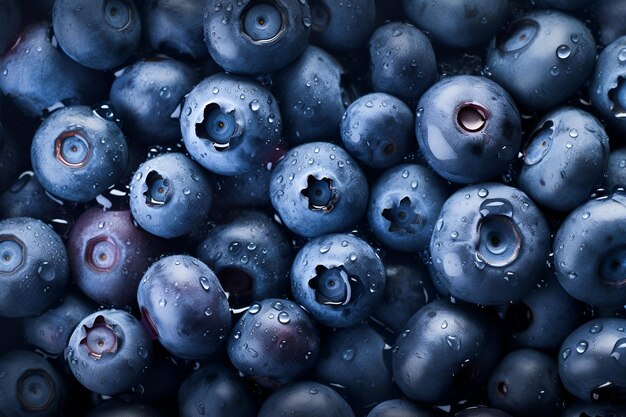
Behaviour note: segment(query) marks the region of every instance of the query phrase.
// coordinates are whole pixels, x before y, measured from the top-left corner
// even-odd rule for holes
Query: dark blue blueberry
[[[66,398],[66,387],[62,376],[42,357],[32,352],[20,350],[10,352],[0,356],[0,374],[4,377],[0,378],[0,415],[8,417],[54,417],[62,415],[62,408]]]
[[[3,4],[0,10],[0,21],[4,22],[0,29],[0,55],[11,45],[19,31],[21,25],[23,12],[22,7],[22,2],[19,0],[6,0]]]
[[[283,223],[292,231],[304,237],[312,237],[328,233],[347,230],[355,225],[365,213],[369,189],[365,176],[354,159],[341,147],[325,142],[315,142],[298,146],[289,151],[273,170],[270,185],[270,198]]]
[[[452,295],[468,302],[487,305],[497,305],[522,298],[532,290],[543,274],[550,247],[550,233],[547,221],[532,201],[520,190],[498,183],[470,185],[454,193],[445,203],[436,224],[430,244],[434,273],[433,279]]]
[[[122,416],[127,417],[162,417],[161,412],[152,406],[136,402],[127,401],[118,397],[107,400],[101,404],[95,407],[88,413],[86,417],[118,417]]]
[[[371,81],[374,91],[389,93],[401,99],[410,104],[419,99],[423,92],[435,82],[438,78],[435,55],[429,39],[423,32],[408,24],[397,22],[392,22],[381,26],[375,31],[369,42]]]
[[[605,180],[609,189],[614,189],[619,187],[626,188],[626,148],[620,148],[613,151],[609,154],[607,166],[605,173]],[[1,198],[0,200],[0,206],[1,204]]]
[[[426,31],[437,42],[449,47],[464,48],[481,45],[490,40],[505,22],[509,11],[509,0],[488,0],[456,1],[443,3],[433,2],[429,0],[403,0],[403,6],[408,20],[422,30]]]
[[[513,417],[504,411],[498,409],[486,407],[470,407],[456,414],[455,413],[455,417]]]
[[[545,353],[530,349],[522,349],[509,352],[499,363],[492,373],[486,387],[491,405],[514,415],[527,416],[548,417],[557,415],[561,410],[561,406],[564,402],[563,394],[559,378],[557,363],[553,357]]]
[[[190,92],[185,101],[180,119],[182,134],[185,146],[192,158],[208,170],[223,175],[237,175],[250,172],[266,161],[279,143],[282,131],[281,116],[277,103],[270,91],[251,78],[224,74],[220,73],[210,76],[202,81]]]
[[[60,102],[75,103],[93,102],[104,98],[107,85],[101,73],[83,67],[66,56],[57,46],[56,39],[53,35],[51,24],[43,22],[30,24],[24,27],[13,45],[0,58],[0,88],[4,94],[12,98],[25,114],[33,116],[39,116]]]
[[[437,300],[421,308],[406,324],[405,329],[397,339],[392,358],[393,377],[399,387],[406,396],[414,400],[430,403],[442,404],[470,398],[478,392],[499,360],[503,343],[497,321],[485,312],[475,307],[455,305],[443,300]]]
[[[371,410],[367,417],[435,417],[434,412],[405,399],[394,399],[385,401],[379,404]]]
[[[515,104],[507,92],[495,82],[483,77],[462,75],[446,77],[431,87],[420,99],[416,116],[416,134],[420,149],[427,161],[438,174],[452,182],[468,184],[490,180],[504,172],[517,155],[521,141],[521,119]]]
[[[321,324],[332,327],[348,327],[360,322],[373,312],[382,298],[385,285],[385,273],[383,263],[371,246],[361,239],[351,234],[329,234],[312,239],[300,249],[293,263],[291,271],[291,285],[294,298]]]
[[[129,211],[107,211],[94,207],[81,214],[74,225],[67,244],[71,271],[75,282],[82,292],[101,305],[119,307],[134,306],[136,302],[137,288],[145,270],[163,253],[164,247],[161,241],[154,236],[136,227]]]
[[[415,252],[422,251],[428,248],[436,221],[443,205],[450,194],[448,184],[441,178],[428,168],[417,164],[401,164],[388,169],[378,178],[371,191],[367,214],[368,222],[378,240],[391,249],[404,252]]]
[[[592,3],[592,12],[599,26],[598,39],[602,45],[606,46],[621,36],[626,35],[626,26],[622,17],[626,11],[626,0],[597,0]]]
[[[534,10],[514,21],[492,41],[487,52],[487,66],[492,78],[506,89],[521,107],[531,110],[544,110],[552,108],[567,99],[582,85],[593,69],[596,53],[596,44],[590,31],[582,21],[561,12],[549,10]]]
[[[532,132],[523,152],[523,165],[518,177],[519,188],[529,195],[536,203],[553,210],[570,211],[585,201],[600,181],[609,156],[609,139],[602,124],[592,115],[582,110],[572,107],[562,107],[552,111],[543,117]]]
[[[2,174],[0,177],[0,192],[3,192],[9,188],[16,179],[17,179],[20,167],[23,164],[24,156],[19,147],[18,141],[10,131],[0,122],[0,171]]]
[[[4,218],[13,217],[33,217],[42,220],[51,220],[55,218],[62,218],[64,215],[64,208],[58,201],[50,196],[39,182],[32,171],[26,171],[20,175],[16,181],[3,193],[0,196],[0,217]]]
[[[346,150],[359,161],[367,166],[377,168],[386,168],[398,164],[406,155],[414,142],[414,116],[409,107],[402,101],[390,95],[383,93],[373,93],[361,97],[352,103],[345,112],[340,125],[342,142]]]
[[[351,94],[352,88],[349,82],[348,73],[336,59],[322,49],[309,45],[294,63],[272,75],[272,90],[280,104],[280,109],[284,125],[284,135],[290,144],[294,145],[316,141],[339,139],[340,133],[339,125],[342,117],[352,98]]]
[[[97,311],[84,318],[75,329],[71,336],[65,352],[65,357],[74,376],[81,384],[91,391],[105,395],[113,395],[127,391],[140,382],[152,359],[152,346],[151,341],[140,322],[133,316],[122,310],[109,309]]]
[[[558,280],[563,288],[573,297],[589,304],[606,305],[626,304],[626,221],[626,194],[617,191],[611,196],[588,201],[570,213],[560,226],[554,240],[554,264]]]
[[[251,305],[233,328],[228,343],[228,355],[233,365],[244,375],[265,387],[276,388],[296,380],[315,365],[319,356],[320,342],[317,328],[305,310],[289,300],[273,298],[269,298]]]
[[[140,17],[133,0],[55,0],[52,17],[52,25],[60,46],[67,55],[84,66],[101,70],[111,69],[124,63],[135,51],[139,46],[141,34],[141,24]]]
[[[267,74],[283,68],[299,56],[307,45],[310,33],[311,19],[308,3],[297,0],[272,0],[268,1],[246,0],[235,3],[223,4],[223,0],[207,0],[205,4],[204,29],[205,40],[210,54],[217,64],[228,72],[240,74]]]
[[[25,318],[22,320],[24,339],[27,343],[53,355],[58,355],[62,354],[69,341],[70,336],[80,321],[85,317],[95,311],[95,305],[82,296],[69,293],[64,296],[62,302],[38,316]]]
[[[52,113],[40,126],[33,139],[30,154],[34,172],[42,186],[50,193],[65,200],[77,202],[85,202],[93,199],[112,185],[122,176],[128,164],[129,154],[125,137],[117,124],[102,117],[88,106],[71,106],[62,108]]]
[[[621,417],[626,417],[626,405],[622,403],[613,403],[609,402],[599,403],[591,403],[587,401],[577,400],[568,404],[561,416],[562,417],[608,416]]]
[[[212,188],[211,183],[205,170],[180,152],[160,155],[146,161],[139,166],[130,184],[130,208],[133,218],[143,229],[157,236],[168,238],[182,236],[190,233],[196,229],[205,221],[211,206],[212,198]]]
[[[574,11],[581,8],[589,6],[592,2],[592,0],[527,0],[533,7],[547,8],[549,9],[554,8],[562,10],[570,11]]]
[[[304,381],[300,381],[284,388],[270,395],[263,404],[259,412],[258,417],[275,417],[283,414],[287,415],[290,413],[299,417],[315,417],[319,416],[330,417],[355,417],[354,413],[346,401],[330,387],[314,382]]]
[[[139,61],[117,73],[111,88],[110,95],[111,104],[119,114],[125,131],[131,140],[147,144],[165,144],[175,142],[181,138],[180,125],[178,115],[183,98],[199,82],[199,76],[192,68],[182,62],[164,57],[158,56],[145,60]]]
[[[310,0],[309,4],[310,8],[312,37],[314,42],[325,48],[341,51],[348,51],[356,49],[364,45],[376,27],[376,9],[374,0],[358,0],[347,2],[328,0]]]
[[[214,176],[214,189],[216,193],[214,200],[214,206],[220,210],[230,208],[239,208],[259,206],[270,206],[271,204],[269,189],[271,178],[271,170],[268,164],[258,165],[254,170],[244,174],[232,176]]]
[[[200,417],[204,416],[217,417],[256,417],[255,405],[242,379],[229,369],[216,365],[210,365],[192,372],[180,387],[178,395],[178,408],[180,417]]]
[[[322,341],[320,356],[318,363],[315,368],[314,377],[317,381],[336,388],[343,387],[337,390],[360,415],[370,409],[372,404],[398,397],[399,393],[392,379],[391,370],[386,360],[387,353],[392,349],[375,330],[366,325],[357,325],[346,329],[342,329],[328,334]]]
[[[50,226],[34,218],[19,217],[0,220],[0,316],[7,317],[25,317],[34,315],[44,312],[59,300],[63,294],[68,280],[69,270],[67,254],[65,247],[61,239]]]
[[[196,253],[199,259],[206,263],[216,274],[222,286],[228,295],[230,305],[237,308],[249,305],[251,301],[284,296],[289,290],[289,272],[293,258],[290,241],[280,227],[269,217],[261,212],[253,211],[237,212],[236,217],[228,222],[214,227],[198,246]]]
[[[558,359],[559,373],[561,381],[569,393],[584,401],[590,402],[623,401],[626,397],[626,374],[624,370],[626,363],[626,319],[613,318],[611,319],[597,319],[589,321],[572,332],[562,344]]]

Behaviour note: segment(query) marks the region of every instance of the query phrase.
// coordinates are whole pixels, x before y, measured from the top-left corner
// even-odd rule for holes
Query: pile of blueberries
[[[0,11],[0,417],[176,417],[459,417],[626,416],[626,0],[2,0]]]

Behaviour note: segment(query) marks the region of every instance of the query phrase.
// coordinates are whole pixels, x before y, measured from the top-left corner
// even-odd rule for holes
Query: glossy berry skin
[[[395,96],[410,104],[418,100],[425,90],[433,84],[438,78],[435,54],[429,39],[423,32],[411,25],[398,22],[392,22],[383,25],[376,29],[369,41],[369,48],[371,81],[374,91],[387,93]]]
[[[523,165],[518,177],[518,186],[538,204],[553,210],[570,211],[584,202],[601,180],[609,155],[609,138],[600,122],[592,115],[582,110],[572,107],[561,107],[545,115],[532,132],[523,152]]]
[[[0,78],[0,90],[14,101],[25,114],[32,116],[41,116],[47,109],[60,102],[69,103],[77,103],[93,102],[104,98],[106,83],[100,73],[86,68],[67,57],[52,41],[52,26],[48,23],[40,22],[27,25],[23,28],[18,36],[19,42],[14,43],[0,58],[0,66],[2,70]],[[37,53],[26,53],[27,49]]]
[[[558,359],[559,373],[561,381],[569,393],[584,401],[590,402],[623,401],[626,387],[626,380],[623,370],[625,360],[622,356],[626,347],[626,339],[624,330],[626,326],[626,320],[617,318],[591,320],[572,332],[562,344]]]
[[[315,381],[327,384],[339,385],[343,387],[339,391],[357,413],[362,414],[372,404],[398,397],[399,393],[392,380],[391,370],[385,359],[386,343],[377,332],[367,325],[357,325],[346,329],[341,329],[326,335],[322,342],[319,361],[315,368],[314,377]]]
[[[561,12],[549,10],[532,10],[524,16],[514,21],[492,41],[487,52],[486,63],[493,79],[507,90],[521,107],[531,110],[547,110],[561,103],[575,92],[583,83],[592,71],[595,61],[596,45],[590,30],[579,20]]]
[[[179,61],[160,56],[139,61],[118,72],[110,90],[110,100],[113,107],[120,116],[125,131],[133,141],[149,144],[162,144],[173,143],[180,139],[180,124],[175,115],[184,97],[199,82],[199,77],[191,67]]]
[[[622,0],[598,0],[593,2],[591,10],[599,24],[598,39],[602,45],[606,46],[621,36],[626,35],[626,28],[624,28],[622,16],[626,10],[626,1]]]
[[[509,6],[509,0],[483,0],[452,2],[441,4],[431,2],[427,0],[403,0],[403,6],[408,20],[422,30],[427,31],[435,41],[448,47],[465,48],[486,43],[498,30],[507,18]]]
[[[224,6],[220,0],[208,0],[205,5],[204,30],[205,40],[210,54],[217,64],[229,73],[244,74],[267,74],[283,68],[299,56],[307,45],[310,33],[311,17],[308,4],[293,0],[275,0],[265,3],[248,0],[241,1],[229,7]]]
[[[295,147],[281,160],[273,170],[270,185],[270,197],[273,206],[287,228],[301,236],[310,237],[349,229],[359,221],[365,212],[369,190],[365,176],[354,159],[341,147],[325,142],[314,142]]]
[[[260,211],[242,211],[233,219],[212,229],[199,245],[196,252],[199,259],[206,263],[216,274],[222,286],[229,295],[229,303],[234,307],[248,306],[251,301],[274,297],[280,297],[287,293],[289,285],[289,272],[293,258],[291,243],[281,228],[270,218]]]
[[[55,111],[41,124],[34,137],[31,147],[31,159],[34,172],[43,187],[52,194],[62,199],[77,202],[85,202],[93,199],[112,185],[120,178],[127,166],[129,157],[127,144],[124,136],[118,125],[113,121],[103,118],[87,106],[70,106]]]
[[[24,318],[22,321],[24,338],[25,342],[53,355],[61,355],[68,343],[70,337],[74,329],[83,318],[95,311],[96,306],[83,296],[70,293],[65,295],[62,301],[57,305],[37,316]]]
[[[311,18],[312,41],[324,48],[340,51],[348,51],[356,49],[364,45],[376,27],[376,11],[375,0],[358,0],[351,2],[338,2],[331,0],[315,0],[309,2]]]
[[[387,168],[399,163],[408,152],[414,141],[414,116],[410,108],[399,99],[384,93],[372,93],[361,97],[352,103],[345,112],[340,125],[342,142],[346,150],[360,162],[367,166],[375,168]]]
[[[502,338],[496,321],[486,313],[472,306],[459,306],[444,300],[437,300],[424,306],[411,318],[398,338],[392,356],[392,367],[394,379],[403,393],[411,399],[422,402],[443,404],[471,397],[479,386],[486,381],[492,370],[497,364],[502,347]]]
[[[520,190],[498,183],[487,183],[468,186],[454,193],[445,203],[436,224],[430,244],[434,273],[433,278],[452,295],[468,302],[486,305],[497,305],[522,298],[531,291],[543,274],[550,247],[550,233],[548,224],[543,215],[530,199]]]
[[[459,75],[444,78],[427,90],[420,99],[416,116],[416,135],[420,149],[428,163],[437,173],[449,181],[466,184],[487,181],[503,173],[517,155],[521,141],[521,120],[515,104],[507,92],[495,82],[480,76]]]
[[[272,90],[279,102],[284,126],[284,136],[292,146],[308,142],[338,139],[340,135],[339,126],[342,116],[350,103],[352,90],[347,77],[347,72],[335,58],[320,48],[309,45],[298,59],[290,65],[272,75]]]
[[[529,349],[520,349],[509,352],[500,362],[491,374],[487,387],[490,404],[495,407],[515,415],[553,416],[558,414],[560,410],[560,404],[564,402],[563,394],[560,382],[557,364],[554,357],[545,353]]]
[[[90,390],[103,395],[114,395],[127,391],[140,382],[152,359],[152,346],[151,341],[141,324],[135,317],[123,310],[108,309],[95,312],[84,318],[77,326],[71,336],[65,351],[65,357],[74,376],[83,386]]]
[[[88,413],[86,417],[117,417],[121,416],[128,417],[162,417],[163,415],[156,408],[142,403],[136,402],[126,401],[118,397],[106,401],[95,407]]]
[[[626,148],[620,148],[613,151],[609,154],[606,172],[605,171],[606,183],[609,189],[614,189],[619,187],[626,188]],[[0,203],[1,205],[1,198]]]
[[[315,382],[301,381],[293,384],[273,393],[263,404],[259,412],[258,417],[271,417],[292,412],[299,417],[315,417],[319,416],[332,417],[355,417],[354,413],[346,401],[330,387]]]
[[[0,195],[0,217],[4,218],[13,217],[30,217],[37,218],[41,220],[51,220],[57,217],[63,217],[64,207],[48,195],[46,191],[36,178],[32,171],[26,171],[20,175],[6,191]]]
[[[415,164],[400,164],[386,170],[376,181],[372,188],[367,211],[367,217],[377,239],[386,246],[394,250],[405,252],[417,252],[428,248],[433,230],[440,211],[450,194],[448,184],[440,177],[427,167]]]
[[[137,291],[137,300],[143,318],[160,343],[171,353],[184,359],[196,360],[208,357],[221,345],[231,326],[231,317],[227,299],[219,282],[212,270],[196,258],[186,255],[173,255],[162,258],[151,265],[142,278]]]
[[[435,417],[435,413],[410,401],[403,399],[392,399],[380,403],[373,408],[367,416],[368,417]]]
[[[22,350],[16,350],[0,356],[0,371],[4,377],[0,381],[0,409],[3,416],[20,417],[52,417],[60,415],[66,398],[66,388],[64,379],[45,359],[33,352]]]
[[[205,415],[216,417],[256,417],[256,412],[254,403],[242,379],[229,369],[218,365],[209,365],[191,373],[180,387],[178,394],[178,407],[180,417],[201,417]]]
[[[140,165],[130,183],[130,210],[135,221],[145,230],[154,235],[165,238],[171,238],[185,235],[196,229],[204,222],[212,204],[212,186],[207,174],[203,168],[181,153],[171,153],[160,155],[146,161]]]
[[[273,94],[259,83],[249,78],[221,73],[210,76],[199,83],[187,96],[184,103],[180,121],[183,140],[186,148],[193,159],[209,171],[223,175],[237,175],[249,172],[267,160],[269,155],[279,143],[282,130],[281,114]]]
[[[251,305],[233,328],[228,343],[228,355],[233,365],[244,375],[265,387],[276,388],[296,380],[316,364],[319,354],[320,342],[317,328],[305,310],[289,300],[274,298],[268,298]]]
[[[561,417],[578,417],[586,415],[591,416],[608,416],[613,415],[616,417],[622,417],[626,416],[626,406],[622,403],[611,402],[597,403],[591,403],[587,401],[577,400],[569,403],[564,411],[561,415]]]
[[[25,317],[35,315],[45,311],[58,301],[64,292],[68,279],[69,269],[66,249],[61,239],[51,227],[39,220],[33,218],[20,217],[0,220],[0,274],[2,281],[0,288],[0,317]]]
[[[329,234],[312,239],[300,249],[292,265],[291,274],[291,289],[294,297],[320,324],[331,327],[348,327],[360,322],[372,313],[382,298],[385,285],[385,273],[383,263],[370,245],[363,240],[351,234]]]
[[[554,240],[554,264],[557,277],[561,285],[572,297],[587,303],[599,305],[609,305],[626,304],[626,222],[626,193],[616,191],[612,196],[588,201],[570,213],[560,226]]]
[[[498,409],[487,407],[471,407],[466,409],[455,415],[455,417],[512,417],[511,415],[504,411]]]
[[[102,70],[111,69],[124,63],[135,51],[139,45],[141,34],[141,24],[140,17],[133,0],[98,0],[94,1],[72,0],[56,0],[53,7],[52,22],[55,34],[60,46],[67,55],[77,62],[87,67]]]
[[[0,12],[0,20],[4,22],[4,23],[0,29],[0,55],[9,47],[15,36],[19,31],[22,18],[22,3],[18,0],[9,0],[4,3],[2,10]]]
[[[68,248],[71,272],[76,283],[82,292],[101,305],[122,307],[135,305],[139,282],[145,271],[163,252],[164,246],[158,238],[136,227],[129,211],[105,211],[95,206],[83,213],[76,221],[68,241]]]

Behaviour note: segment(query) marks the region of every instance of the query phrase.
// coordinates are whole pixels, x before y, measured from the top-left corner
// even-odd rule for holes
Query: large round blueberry
[[[272,94],[259,83],[249,78],[224,74],[215,74],[203,80],[191,91],[185,100],[180,120],[183,139],[186,147],[192,158],[208,170],[223,175],[236,175],[250,172],[269,159],[269,155],[279,143],[282,130],[280,110]]]
[[[380,403],[373,408],[367,416],[368,417],[433,417],[435,416],[434,412],[405,399],[392,399]]]
[[[293,414],[299,417],[315,417],[319,416],[330,417],[354,417],[354,413],[348,404],[339,394],[329,387],[316,382],[302,381],[295,383],[276,392],[269,396],[262,406],[257,417],[276,417],[274,416]]]
[[[311,237],[333,232],[348,230],[358,222],[365,212],[369,190],[365,176],[354,159],[341,147],[325,142],[314,142],[295,147],[285,156],[273,170],[270,185],[270,195],[273,206],[286,226],[292,231],[302,236]]]
[[[122,310],[109,309],[93,313],[83,319],[75,329],[71,336],[65,352],[65,357],[74,376],[83,386],[90,390],[103,395],[114,395],[129,390],[141,381],[144,373],[150,365],[152,358],[152,343],[140,322],[132,315]]]
[[[531,291],[542,276],[550,248],[550,233],[547,222],[535,204],[521,191],[502,184],[491,183],[469,186],[454,193],[444,204],[431,239],[430,248],[433,261],[434,280],[449,291],[451,295],[472,303],[495,305],[522,298]]]
[[[211,183],[205,170],[181,153],[171,153],[160,155],[146,161],[139,166],[130,184],[130,210],[135,221],[145,230],[157,236],[168,238],[177,237],[190,233],[203,223],[210,209],[212,200],[212,188]]]
[[[532,110],[546,110],[562,102],[574,93],[583,83],[593,69],[596,53],[596,45],[590,30],[580,21],[564,13],[550,10],[534,10],[514,21],[492,41],[487,52],[487,66],[492,78],[506,89],[522,107]]]
[[[7,317],[23,317],[35,315],[44,312],[60,299],[65,289],[68,280],[69,270],[67,254],[65,247],[61,239],[51,227],[39,220],[31,218],[11,218],[0,221],[0,316]]]
[[[307,309],[313,317],[323,325],[337,327],[349,327],[361,321],[371,314],[382,297],[385,284],[385,271],[381,260],[371,246],[361,239],[350,234],[329,234],[312,239],[300,249],[293,263],[291,271],[291,285],[294,298]]]
[[[577,299],[590,304],[605,305],[626,304],[626,221],[626,193],[616,192],[611,196],[588,201],[570,213],[559,228],[554,240],[554,265],[559,282],[570,295]]]
[[[44,188],[52,194],[68,201],[83,202],[91,200],[115,183],[123,174],[129,159],[128,148],[124,135],[117,124],[100,116],[97,112],[86,106],[72,106],[59,109],[51,114],[41,125],[34,136],[31,148],[31,158],[34,173]]]
[[[489,79],[477,76],[461,76],[446,77],[431,87],[420,99],[416,116],[416,134],[419,145],[427,161],[438,174],[452,182],[465,183],[474,183],[489,180],[503,173],[517,155],[521,141],[521,119],[514,102],[504,89]]]
[[[626,188],[626,148],[620,148],[613,151],[609,154],[605,177],[606,183],[609,189],[622,188]],[[3,200],[0,197],[0,208]]]
[[[325,48],[341,51],[348,51],[356,49],[364,44],[376,27],[376,6],[374,0],[359,0],[348,2],[329,0],[310,0],[311,26],[313,41]]]
[[[204,31],[206,44],[213,59],[226,71],[241,74],[267,74],[282,68],[298,57],[306,47],[310,35],[311,19],[308,3],[295,0],[273,0],[267,1],[245,0],[234,3],[223,4],[223,0],[208,0],[205,4]]]
[[[428,168],[417,164],[400,164],[389,169],[380,176],[372,188],[367,213],[368,221],[376,236],[384,245],[396,250],[406,252],[417,252],[426,249],[429,245],[434,226],[442,207],[449,195],[449,188],[446,182]]]
[[[609,154],[609,139],[601,123],[591,114],[573,107],[562,107],[545,115],[531,134],[523,153],[523,165],[518,178],[519,187],[540,205],[555,210],[567,211],[576,208],[587,198],[593,189],[600,181],[606,165]]]

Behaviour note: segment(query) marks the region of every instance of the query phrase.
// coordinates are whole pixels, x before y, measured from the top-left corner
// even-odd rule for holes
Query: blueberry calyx
[[[17,382],[17,393],[20,404],[29,412],[36,412],[45,410],[51,405],[55,398],[55,386],[54,382],[48,373],[39,369],[27,370],[22,374]]]
[[[223,151],[228,150],[232,145],[230,140],[241,135],[241,127],[236,119],[234,110],[228,111],[223,110],[217,103],[211,103],[205,107],[202,120],[196,124],[196,133],[199,138],[205,139],[211,141],[216,151]]]
[[[398,231],[411,234],[416,234],[418,226],[422,225],[422,217],[414,210],[410,197],[406,196],[401,199],[399,203],[395,203],[382,211],[382,216],[390,222],[388,230],[394,232]]]
[[[301,194],[308,198],[309,206],[308,204],[310,210],[320,210],[326,212],[330,212],[334,207],[338,199],[338,194],[331,178],[324,177],[319,179],[312,175],[309,175],[307,179],[307,187],[301,191]]]
[[[458,107],[456,114],[456,119],[457,125],[462,131],[470,133],[480,132],[485,129],[489,116],[488,110],[480,104],[471,102],[472,103],[464,103]]]
[[[619,76],[617,81],[617,85],[613,88],[609,90],[608,95],[610,100],[612,104],[611,108],[616,118],[626,118],[626,84],[625,77]]]
[[[612,286],[619,287],[626,284],[626,246],[622,246],[614,249],[605,255],[600,264],[600,276],[603,283]]]
[[[324,305],[333,306],[345,306],[358,296],[357,279],[348,275],[348,273],[340,266],[329,268],[323,265],[319,265],[315,267],[316,276],[310,279],[308,283],[309,287],[315,290],[315,296],[317,301]]]
[[[0,274],[5,273],[11,273],[17,270],[24,263],[25,255],[25,247],[22,241],[13,235],[0,235]]]
[[[536,21],[528,19],[522,19],[513,23],[506,32],[496,38],[497,47],[504,52],[518,51],[531,43],[539,29],[539,26]]]
[[[263,44],[272,43],[278,39],[285,33],[287,20],[285,11],[277,4],[273,2],[251,2],[242,14],[240,22],[242,29],[241,33],[253,43]]]
[[[91,145],[90,143],[82,132],[78,130],[69,130],[59,135],[55,141],[55,151],[56,159],[62,163],[62,164],[71,168],[80,168],[87,164],[91,155]]]
[[[105,22],[111,27],[116,30],[122,31],[130,26],[133,18],[132,9],[124,0],[109,0],[104,2],[103,7],[103,13]]]
[[[85,255],[85,259],[88,266],[94,270],[100,272],[108,272],[116,265],[119,258],[119,250],[116,244],[109,238],[105,236],[97,236],[97,237],[90,239],[86,246]]]
[[[547,121],[544,125],[533,134],[526,148],[523,153],[524,155],[524,162],[528,165],[533,165],[540,162],[548,152],[552,144],[552,139],[554,123],[551,121]]]
[[[147,187],[146,191],[142,194],[146,197],[146,204],[151,207],[159,207],[164,205],[168,202],[171,195],[171,185],[169,179],[161,175],[156,171],[150,171],[146,177],[145,183]]]
[[[120,342],[116,333],[112,325],[108,324],[102,315],[98,315],[95,319],[91,327],[84,325],[83,328],[85,335],[79,344],[84,345],[88,351],[89,356],[97,360],[101,359],[104,354],[117,352]]]

